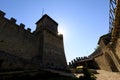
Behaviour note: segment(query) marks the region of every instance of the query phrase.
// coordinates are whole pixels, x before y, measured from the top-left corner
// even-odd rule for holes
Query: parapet
[[[17,31],[18,29],[21,34],[24,30],[25,34],[27,34],[31,33],[31,29],[29,28],[25,29],[25,25],[22,23],[18,24],[20,25],[16,24],[17,20],[16,19],[12,17],[9,19],[5,17],[4,18],[5,14],[4,12],[0,10],[0,17],[1,21],[5,22],[7,24],[13,25],[18,28]],[[11,26],[6,26],[9,27]],[[8,27],[8,29],[9,29],[9,28]]]
[[[4,12],[0,10],[0,17],[4,17],[5,15],[5,13]]]
[[[25,28],[25,25],[22,23],[21,22],[19,27],[23,29]]]
[[[31,32],[31,29],[29,28],[26,29],[28,30],[26,31]]]
[[[10,21],[12,24],[16,24],[16,19],[12,18],[11,17]]]

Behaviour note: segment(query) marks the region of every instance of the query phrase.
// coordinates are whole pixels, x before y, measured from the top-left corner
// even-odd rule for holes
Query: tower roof
[[[48,19],[49,19],[54,22],[54,23],[58,25],[59,24],[46,14],[44,15],[43,15],[41,19],[40,19],[35,23],[37,24],[43,20],[47,18]]]

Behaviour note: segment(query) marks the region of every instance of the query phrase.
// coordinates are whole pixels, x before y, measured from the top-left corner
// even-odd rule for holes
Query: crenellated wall
[[[34,36],[32,32],[31,34],[31,30],[29,27],[26,31],[25,26],[25,25],[21,23],[20,25],[16,24],[16,19],[12,18],[10,20],[4,17],[5,16],[5,12],[4,14],[1,10],[0,13],[0,50],[5,51],[9,53],[11,53],[21,57],[29,59],[33,57],[30,56],[34,56],[37,52],[37,50],[36,46],[37,48],[35,41],[35,36]]]
[[[36,24],[36,30],[33,32],[32,33],[30,28],[26,29],[24,24],[20,23],[20,25],[16,24],[16,19],[12,18],[10,20],[4,17],[5,15],[5,13],[1,11],[0,12],[0,51],[4,51],[5,53],[9,53],[11,57],[12,56],[14,55],[15,57],[21,58],[37,65],[39,65],[39,69],[41,67],[47,68],[66,69],[67,67],[67,65],[64,51],[63,36],[64,35],[58,35],[58,29],[57,31],[58,24],[51,18],[47,15],[44,15]],[[9,64],[6,60],[5,65],[10,65]],[[13,66],[16,64],[16,65],[19,64],[19,63],[15,63]],[[21,65],[23,66],[22,62],[20,62]],[[14,59],[17,60],[16,58]],[[8,67],[10,66],[6,66]]]

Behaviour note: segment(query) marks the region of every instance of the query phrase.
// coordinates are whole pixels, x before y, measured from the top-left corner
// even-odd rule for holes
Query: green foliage
[[[96,50],[101,46],[97,45],[96,48],[93,49]]]
[[[87,68],[87,64],[85,63],[83,68],[83,72],[84,76],[80,76],[79,79],[80,80],[96,80],[96,78],[94,74],[90,72],[91,71]]]

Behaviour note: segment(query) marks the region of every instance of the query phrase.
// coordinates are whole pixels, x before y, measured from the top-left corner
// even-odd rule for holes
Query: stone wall
[[[116,55],[117,55],[119,59],[118,59],[120,63],[120,38],[118,39],[117,40],[115,50],[116,51]]]
[[[0,51],[4,51],[5,53],[9,53],[11,57],[12,56],[15,56],[17,58],[21,58],[26,61],[29,61],[35,64],[39,65],[39,67],[54,68],[61,69],[65,69],[67,65],[64,50],[63,39],[63,35],[58,35],[58,29],[57,31],[58,24],[52,19],[47,15],[42,16],[42,17],[36,24],[36,30],[33,32],[32,33],[30,28],[26,29],[25,30],[25,25],[21,23],[20,25],[16,24],[16,20],[13,18],[10,19],[10,20],[4,17],[5,15],[5,13],[1,11],[0,12]],[[20,66],[16,64],[24,65],[22,63],[22,62],[19,63],[20,60],[14,59],[18,61],[13,65]],[[9,67],[9,62],[8,64],[6,60],[4,66]]]
[[[43,51],[44,55],[43,53],[43,58],[45,65],[49,66],[47,67],[51,67],[51,66],[55,68],[63,68],[64,69],[67,65],[65,57],[64,49],[63,40],[63,36],[61,35],[55,34],[47,30],[45,31],[44,32],[44,53]]]
[[[33,65],[32,61],[28,60],[22,58],[11,54],[12,53],[7,53],[3,51],[0,51],[0,71],[4,71],[17,70],[31,69],[34,69],[35,66],[37,69],[37,65],[33,64],[35,65]]]
[[[104,56],[103,60],[106,60],[105,65],[106,63],[108,67],[110,67],[110,70],[114,72],[115,70],[115,72],[120,71],[120,33],[119,35],[120,31],[120,13],[119,15],[120,11],[120,2],[118,1],[116,1],[115,12],[114,14],[115,18],[112,23],[113,23],[113,27],[111,32],[109,34],[105,35],[104,34],[101,38],[100,36],[99,44],[102,50],[102,53],[104,53],[100,56]],[[101,62],[103,65],[102,67],[105,67],[104,66],[104,62],[105,61]],[[96,58],[101,58],[101,59],[103,58],[99,56]],[[100,60],[95,60],[98,62],[101,60],[99,59]],[[109,68],[106,68],[106,70],[109,69]],[[102,68],[100,68],[102,69],[104,68]]]
[[[110,37],[112,37],[108,34],[105,35],[104,34],[101,38],[100,36],[99,45],[101,49],[102,50],[98,52],[100,53],[97,53],[101,55],[94,57],[96,62],[97,62],[98,66],[99,64],[100,69],[111,71],[116,72],[120,71],[120,66],[119,59],[118,55],[119,56],[119,50],[120,46],[119,48],[119,43],[113,43],[110,41]],[[118,54],[117,53],[118,50]]]
[[[0,50],[5,51],[9,53],[11,53],[17,56],[18,56],[29,59],[32,58],[30,57],[35,55],[35,53],[37,53],[34,35],[31,33],[29,28],[26,30],[24,29],[25,25],[21,23],[22,24],[18,25],[16,24],[16,20],[13,18],[12,18],[9,20],[3,16],[1,14],[0,21]],[[2,13],[1,11],[0,13]]]
[[[95,61],[98,65],[100,69],[104,70],[111,71],[111,67],[110,69],[109,65],[106,60],[104,55],[100,55],[94,58]]]

